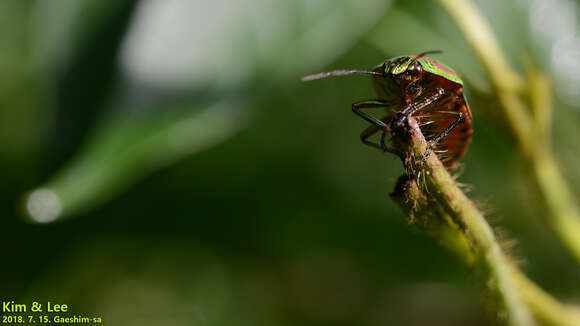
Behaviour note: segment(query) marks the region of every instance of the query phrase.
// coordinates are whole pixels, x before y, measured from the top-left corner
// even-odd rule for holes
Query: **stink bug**
[[[371,74],[379,99],[370,100],[353,103],[352,108],[353,112],[373,125],[361,132],[361,139],[364,144],[401,156],[401,153],[385,144],[385,139],[387,132],[393,132],[398,127],[402,126],[408,117],[412,116],[417,120],[425,137],[429,140],[428,149],[425,155],[425,162],[432,150],[439,154],[442,162],[448,170],[453,169],[466,152],[472,137],[472,116],[470,108],[463,94],[463,82],[459,77],[456,72],[446,65],[425,55],[440,51],[432,51],[413,56],[400,56],[385,61],[370,71],[360,70],[338,70],[311,75],[303,77],[302,81],[309,81],[328,77],[355,74]],[[385,108],[387,115],[382,118],[378,119],[362,111],[370,108]],[[369,141],[370,137],[381,130],[380,142]]]

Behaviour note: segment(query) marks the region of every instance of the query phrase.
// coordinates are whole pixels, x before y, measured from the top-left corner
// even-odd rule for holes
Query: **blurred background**
[[[4,0],[0,4],[0,237],[3,243],[0,300],[62,302],[75,314],[98,315],[109,325],[489,325],[483,284],[465,266],[415,229],[388,196],[403,168],[396,158],[360,144],[359,134],[367,123],[351,114],[350,103],[374,97],[372,83],[362,75],[300,83],[301,75],[339,68],[369,69],[387,58],[430,50],[444,50],[437,57],[462,74],[474,117],[474,140],[465,158],[460,181],[473,186],[470,197],[480,202],[493,226],[501,227],[501,238],[519,241],[510,251],[533,280],[561,300],[580,303],[580,275],[576,264],[544,223],[535,193],[508,135],[497,121],[496,101],[489,94],[490,86],[478,61],[447,14],[432,1],[260,0],[245,1],[129,0],[81,0],[35,1]],[[580,91],[580,43],[577,0],[477,0],[476,4],[488,20],[517,72],[523,70],[522,58],[530,58],[552,77],[555,91],[553,140],[557,157],[574,191],[580,194]]]

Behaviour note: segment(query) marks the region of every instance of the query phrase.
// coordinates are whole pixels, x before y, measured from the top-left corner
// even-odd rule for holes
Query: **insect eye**
[[[413,68],[413,75],[416,76],[420,76],[422,72],[422,68],[420,64],[416,64]]]

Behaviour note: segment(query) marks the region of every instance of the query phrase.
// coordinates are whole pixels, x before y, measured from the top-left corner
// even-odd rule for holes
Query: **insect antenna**
[[[316,74],[305,76],[300,79],[303,81],[309,81],[321,79],[333,76],[341,76],[353,74],[366,74],[379,76],[383,76],[383,74],[378,72],[371,71],[357,70],[335,70],[333,71],[327,72],[323,72]]]
[[[426,55],[429,54],[441,53],[444,51],[438,50],[431,50],[423,52],[418,55],[417,56],[417,57],[421,57]]]
[[[428,54],[442,53],[442,51],[440,50],[429,50],[431,51],[426,51],[419,54],[415,56],[415,58],[410,62],[409,66],[412,66],[419,58],[424,56]]]

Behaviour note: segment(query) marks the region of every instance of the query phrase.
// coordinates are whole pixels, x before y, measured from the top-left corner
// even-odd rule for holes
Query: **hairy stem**
[[[580,208],[555,159],[550,145],[549,136],[551,109],[550,101],[551,89],[547,77],[533,66],[526,81],[512,70],[488,24],[470,0],[436,0],[454,20],[481,61],[487,73],[500,102],[501,109],[519,150],[530,169],[528,171],[534,180],[546,208],[548,223],[573,256],[580,262]],[[523,90],[529,94],[526,102],[522,97]]]
[[[425,232],[439,244],[453,253],[470,268],[475,268],[478,261],[478,251],[472,246],[472,242],[468,238],[468,229],[459,228],[448,213],[443,209],[438,201],[425,195],[425,191],[420,189],[416,181],[406,176],[401,176],[392,197],[402,208],[416,226]],[[580,310],[571,306],[564,305],[545,292],[529,279],[518,269],[511,264],[506,269],[515,285],[514,291],[518,291],[523,302],[539,323],[549,326],[567,326],[580,325]],[[485,278],[485,273],[489,268],[482,270]]]
[[[533,317],[523,299],[511,272],[515,268],[502,250],[496,239],[492,230],[483,215],[459,188],[457,184],[435,155],[431,155],[424,165],[415,162],[422,162],[423,155],[426,151],[427,144],[416,121],[411,117],[408,121],[407,130],[395,134],[393,140],[396,147],[402,152],[407,154],[405,165],[409,171],[418,176],[429,196],[436,204],[430,206],[427,199],[427,210],[434,214],[441,216],[447,215],[458,227],[455,232],[462,232],[466,239],[470,249],[482,266],[489,284],[496,295],[500,304],[503,308],[508,325],[519,326],[528,326],[535,325]],[[420,201],[412,201],[414,207],[425,207],[425,203]],[[469,261],[469,257],[464,254],[464,260]],[[452,239],[448,235],[446,239]]]

